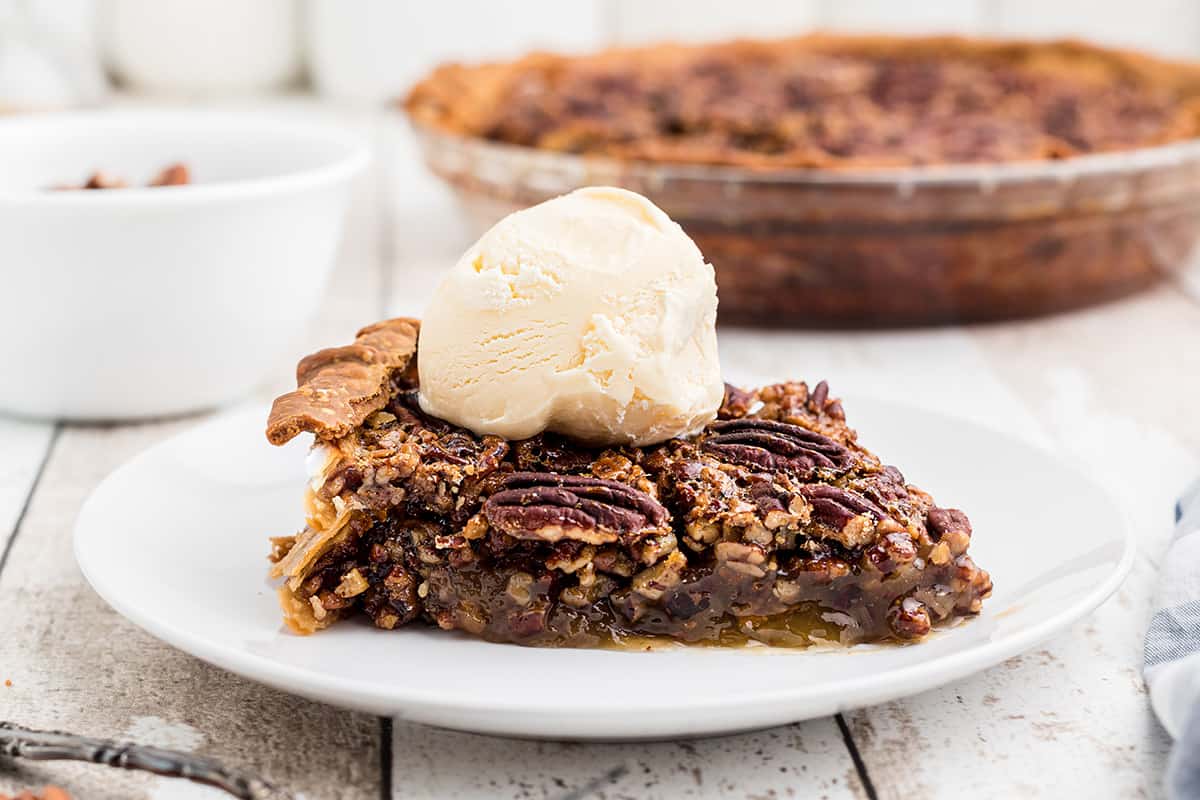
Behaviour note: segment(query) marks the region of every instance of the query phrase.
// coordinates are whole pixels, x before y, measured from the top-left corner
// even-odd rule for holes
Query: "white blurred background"
[[[112,84],[131,91],[210,97],[310,88],[341,103],[380,103],[395,96],[434,63],[447,59],[475,60],[514,55],[531,48],[571,51],[666,39],[701,40],[743,36],[777,36],[817,29],[895,32],[950,32],[995,36],[1078,37],[1185,58],[1200,58],[1200,3],[1195,0],[854,0],[526,0],[507,3],[484,0],[442,0],[418,3],[375,0],[0,0],[0,109],[29,110],[101,103]]]

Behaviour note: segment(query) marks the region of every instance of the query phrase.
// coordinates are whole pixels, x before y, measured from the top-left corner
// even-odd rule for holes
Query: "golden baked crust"
[[[1199,129],[1200,68],[1072,41],[1046,42],[976,40],[956,37],[860,37],[817,34],[793,39],[617,49],[580,57],[536,53],[508,63],[441,66],[412,89],[403,105],[416,123],[451,133],[543,149],[655,162],[726,164],[754,167],[810,167],[833,168],[1050,159],[1159,144],[1197,136]]]
[[[383,407],[389,398],[389,386],[393,377],[408,368],[415,352],[420,322],[406,317],[377,322],[360,330],[353,344],[319,351],[302,359],[297,366],[297,389],[274,400],[265,434],[273,445],[282,445],[304,431],[315,433],[318,439],[335,439],[344,436],[359,426],[367,416]]]

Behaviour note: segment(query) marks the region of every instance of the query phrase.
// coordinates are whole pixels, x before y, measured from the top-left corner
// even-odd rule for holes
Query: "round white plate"
[[[277,688],[326,702],[455,729],[531,737],[594,739],[660,738],[723,733],[781,724],[914,694],[979,671],[1053,636],[1098,606],[1117,588],[1132,564],[1133,545],[1106,493],[1055,458],[1003,434],[933,413],[860,400],[847,405],[864,442],[946,505],[966,509],[975,525],[971,554],[994,577],[995,591],[978,618],[936,632],[921,644],[806,650],[674,648],[645,652],[539,649],[482,642],[456,634],[414,626],[389,632],[350,621],[310,637],[293,636],[283,628],[274,589],[266,580],[268,536],[292,533],[300,524],[306,442],[273,449],[263,438],[265,409],[251,409],[217,418],[139,455],[104,481],[82,508],[75,534],[76,557],[91,585],[115,610],[162,640],[218,666]]]

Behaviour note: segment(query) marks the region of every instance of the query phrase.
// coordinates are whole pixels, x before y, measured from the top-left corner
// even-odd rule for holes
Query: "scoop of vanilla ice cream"
[[[695,432],[714,418],[724,396],[715,333],[717,299],[714,272],[684,230],[644,196],[617,188],[591,186],[506,216],[470,248],[439,285],[422,320],[418,350],[421,407],[428,413],[482,434],[521,439],[552,430],[591,444],[648,444]]]

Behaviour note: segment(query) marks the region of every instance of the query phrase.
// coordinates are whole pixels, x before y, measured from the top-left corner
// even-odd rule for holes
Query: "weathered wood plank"
[[[27,504],[32,490],[53,440],[56,426],[52,423],[0,418],[0,555],[4,552],[9,538]]]
[[[437,798],[539,800],[568,800],[634,798],[648,800],[684,798],[866,798],[866,793],[832,718],[735,736],[659,743],[593,744],[524,741],[437,730],[399,721],[395,722],[393,760],[395,800],[421,800]]]
[[[1106,425],[1123,425],[1122,435],[1154,437],[1146,446],[1194,453],[1200,450],[1200,415],[1195,414],[1195,399],[1200,391],[1200,305],[1169,284],[1127,300],[1048,319],[973,328],[970,332],[992,370],[1055,434],[1056,444],[1065,448],[1065,453],[1098,466],[1121,468],[1123,459],[1099,458],[1113,441],[1097,434]],[[1172,492],[1187,481],[1185,474],[1172,475],[1165,463],[1157,468],[1157,478],[1168,480]]]

